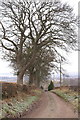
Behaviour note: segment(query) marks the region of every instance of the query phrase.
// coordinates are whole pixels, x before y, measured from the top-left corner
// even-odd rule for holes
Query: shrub
[[[54,87],[54,83],[51,81],[48,87],[48,91],[52,90]]]

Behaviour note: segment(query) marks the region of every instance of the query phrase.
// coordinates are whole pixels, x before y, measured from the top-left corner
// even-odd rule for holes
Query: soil
[[[21,117],[24,118],[78,118],[78,113],[74,111],[73,107],[67,102],[66,102],[61,98],[55,94],[50,92],[45,92],[37,103],[34,103],[34,104],[30,110]]]

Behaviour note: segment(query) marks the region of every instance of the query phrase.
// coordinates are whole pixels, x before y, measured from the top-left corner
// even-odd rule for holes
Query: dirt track
[[[78,116],[78,114],[74,112],[74,111],[70,105],[70,104],[64,101],[64,100],[53,93],[47,92],[45,92],[43,96],[37,106],[26,115],[25,114],[24,118],[77,118]]]

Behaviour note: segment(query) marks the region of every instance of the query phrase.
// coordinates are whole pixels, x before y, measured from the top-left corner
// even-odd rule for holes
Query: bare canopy
[[[67,4],[63,4],[59,1],[55,0],[52,2],[39,2],[23,0],[15,1],[12,0],[3,2],[0,8],[1,10],[1,17],[3,18],[0,22],[1,29],[0,30],[0,44],[4,51],[4,58],[10,61],[12,66],[14,67],[17,72],[18,79],[18,83],[22,84],[23,82],[23,77],[25,73],[29,68],[31,65],[35,63],[35,60],[40,50],[44,48],[45,47],[46,48],[53,49],[54,53],[56,53],[58,56],[58,49],[56,48],[64,49],[62,50],[68,51],[75,48],[77,42],[76,37],[76,19],[73,13],[73,9],[68,5]]]

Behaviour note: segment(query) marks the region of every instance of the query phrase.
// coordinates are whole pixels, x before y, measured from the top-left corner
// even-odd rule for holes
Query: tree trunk
[[[40,74],[39,70],[37,70],[36,75],[36,81],[37,87],[40,87]]]
[[[17,84],[23,84],[23,80],[24,74],[20,72],[17,76]]]
[[[38,79],[37,82],[37,86],[40,87],[40,79]]]
[[[29,78],[29,83],[31,86],[34,82],[34,77],[33,73],[30,73]]]

